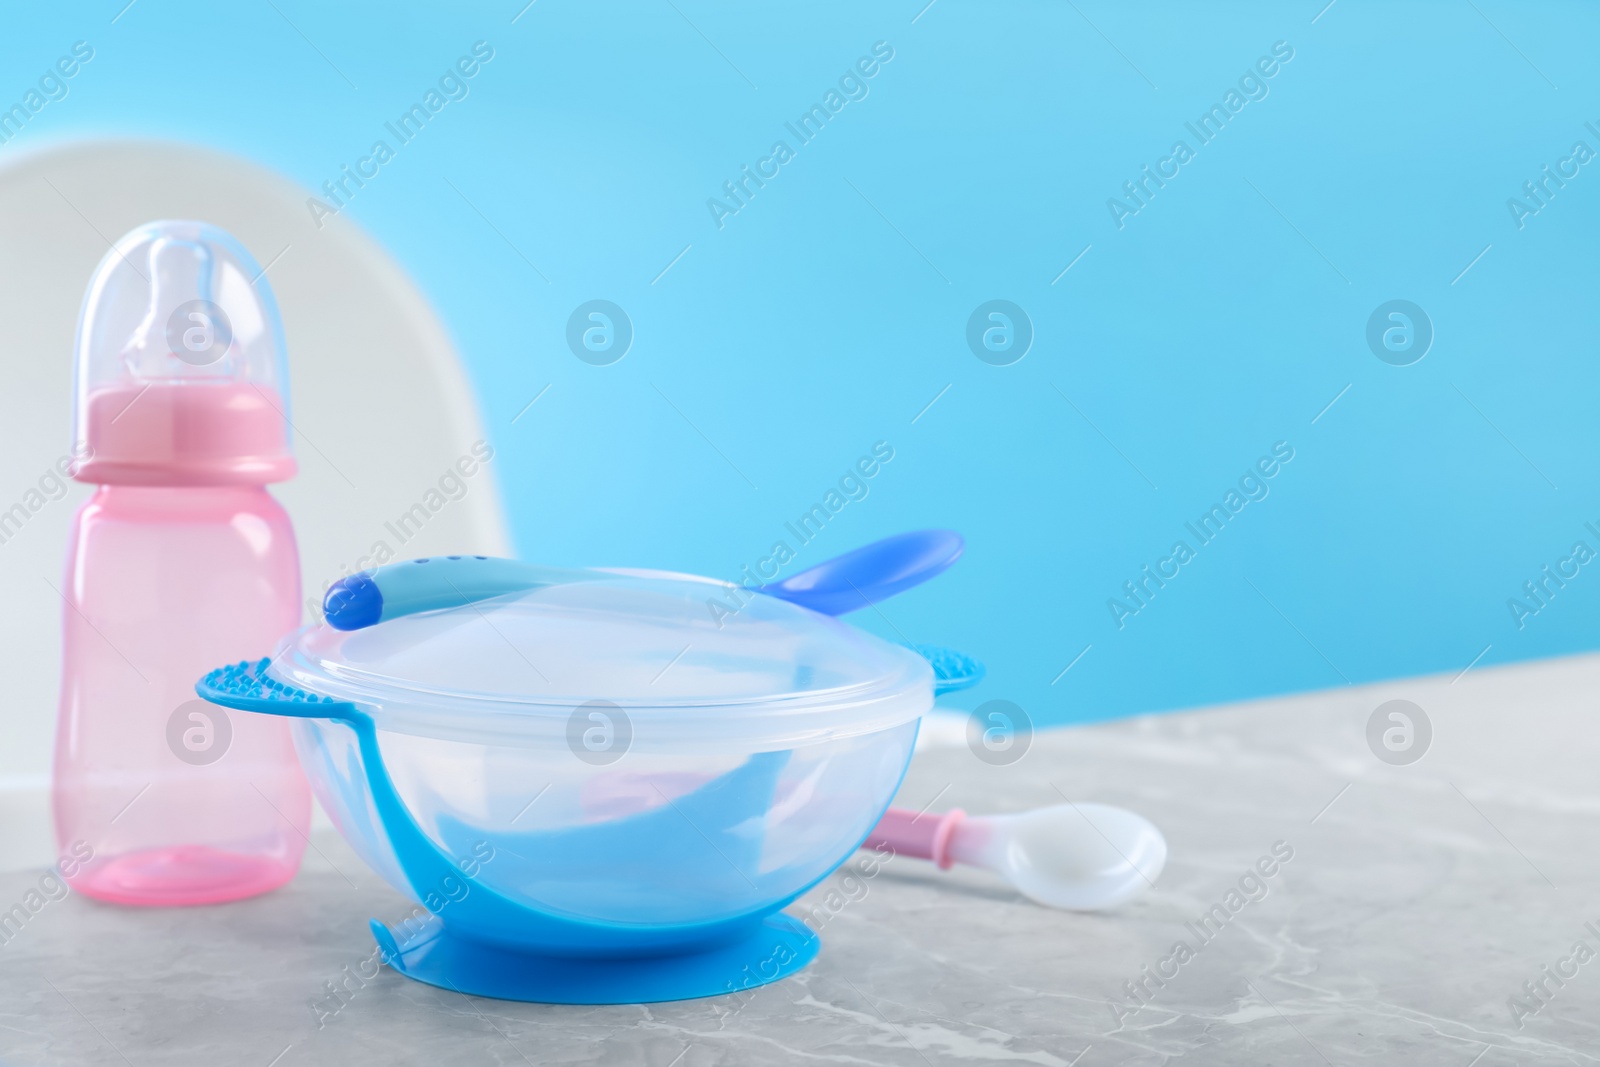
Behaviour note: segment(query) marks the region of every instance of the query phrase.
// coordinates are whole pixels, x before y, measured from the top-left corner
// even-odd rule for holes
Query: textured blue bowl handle
[[[247,661],[210,671],[195,687],[197,694],[208,701],[239,710],[284,716],[332,719],[347,725],[356,733],[366,782],[385,833],[401,869],[419,899],[424,902],[455,878],[473,899],[474,919],[481,924],[513,927],[528,920],[528,908],[512,902],[471,877],[434,844],[419,827],[387,774],[371,717],[356,706],[276,681],[267,674],[270,659]]]

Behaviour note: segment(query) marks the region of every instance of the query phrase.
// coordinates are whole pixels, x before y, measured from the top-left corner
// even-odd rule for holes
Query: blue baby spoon
[[[565,582],[605,580],[607,572],[563,569],[486,556],[450,555],[390,564],[341,579],[328,588],[323,607],[328,626],[341,631],[356,630],[416,612],[454,608],[506,594]],[[885,600],[941,574],[962,556],[965,541],[953,531],[932,529],[894,535],[831,559],[780,582],[757,587],[758,591],[833,617]],[[969,688],[984,678],[985,666],[968,655],[939,647],[907,644],[934,665],[937,695]]]

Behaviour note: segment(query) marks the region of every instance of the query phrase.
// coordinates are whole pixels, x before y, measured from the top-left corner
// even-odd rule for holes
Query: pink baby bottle
[[[296,473],[288,431],[286,362],[277,305],[256,261],[232,235],[192,221],[161,221],[138,228],[121,239],[99,265],[84,299],[76,338],[75,477],[98,487],[74,518],[63,581],[64,665],[54,767],[53,802],[57,841],[76,890],[105,901],[141,905],[193,905],[245,898],[281,886],[297,872],[310,826],[310,795],[283,718],[236,713],[197,699],[193,684],[216,664],[268,656],[278,638],[300,623],[300,573],[292,524],[265,486]]]

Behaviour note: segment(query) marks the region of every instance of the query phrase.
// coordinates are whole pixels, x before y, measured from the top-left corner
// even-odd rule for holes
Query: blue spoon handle
[[[338,580],[328,589],[323,606],[326,622],[337,630],[355,630],[415,612],[463,606],[496,596],[562,582],[605,579],[604,572],[568,570],[485,556],[444,556],[393,563]],[[923,530],[892,536],[832,559],[779,582],[760,587],[760,591],[828,615],[839,615],[882,601],[942,573],[960,557],[964,544],[959,534],[944,530]]]
[[[419,559],[391,564],[340,579],[328,589],[323,605],[325,619],[334,629],[346,631],[360,629],[395,618],[424,611],[463,606],[501,595],[564,582],[601,580],[607,577],[603,572],[569,570],[534,565],[513,560],[482,556],[445,556]]]
[[[326,622],[336,630],[351,631],[417,612],[464,606],[498,596],[565,582],[606,580],[612,576],[605,572],[562,569],[485,556],[445,556],[390,564],[341,579],[330,586],[323,605]],[[893,536],[854,550],[780,582],[760,587],[760,591],[834,617],[880,601],[924,582],[947,569],[963,552],[963,540],[952,531],[924,530]],[[913,646],[934,664],[940,694],[974,686],[984,673],[982,663],[960,654],[932,647]]]

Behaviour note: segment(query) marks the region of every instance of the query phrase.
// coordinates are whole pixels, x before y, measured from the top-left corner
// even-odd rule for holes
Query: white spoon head
[[[1148,890],[1163,869],[1167,855],[1166,839],[1152,823],[1131,811],[1102,804],[1068,803],[1012,815],[990,817],[992,835],[984,864],[1010,881],[1023,895],[1042,905],[1071,910],[1091,911],[1113,908]]]

